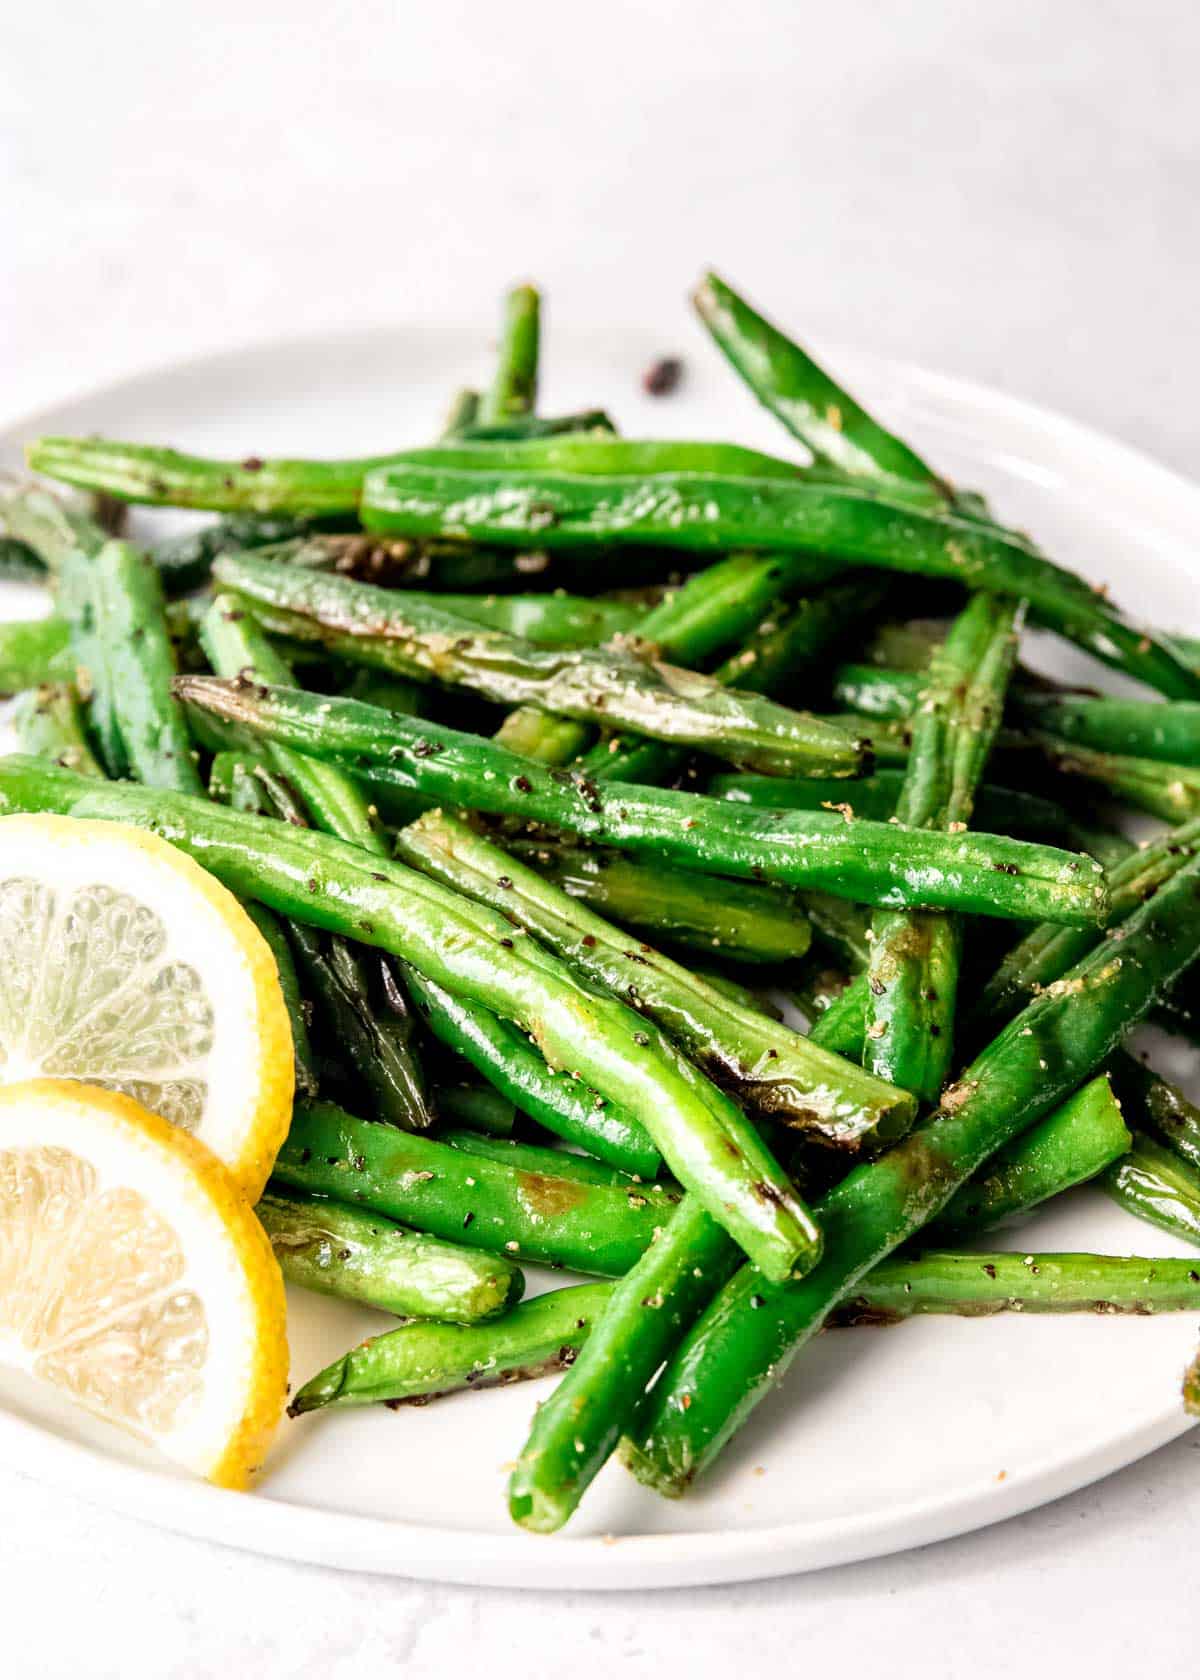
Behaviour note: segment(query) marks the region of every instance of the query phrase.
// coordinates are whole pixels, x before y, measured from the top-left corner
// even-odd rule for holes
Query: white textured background
[[[688,284],[706,261],[810,331],[990,381],[1089,420],[1196,474],[1200,21],[1185,0],[846,0],[833,8],[800,0],[607,0],[607,4],[262,0],[9,0],[0,34],[0,411],[6,416],[154,361],[308,327],[414,319],[488,320],[504,283],[530,275],[550,292],[552,319],[652,322],[670,344]],[[676,1664],[703,1678],[749,1662],[787,1672],[921,1676],[1176,1673],[1192,1650],[1198,1442],[1189,1439],[1077,1497],[1002,1527],[915,1554],[774,1584],[639,1597],[546,1597],[419,1586],[276,1564],[155,1533],[0,1476],[0,1634],[7,1672],[19,1675],[368,1677],[401,1668],[415,1680],[485,1669],[493,1676],[651,1674]]]

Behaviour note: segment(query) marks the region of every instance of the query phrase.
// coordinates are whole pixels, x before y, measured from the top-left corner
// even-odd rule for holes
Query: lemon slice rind
[[[285,1403],[288,1364],[283,1283],[269,1241],[231,1175],[202,1143],[118,1093],[65,1081],[39,1080],[0,1090],[0,1359],[55,1386],[102,1418],[156,1445],[172,1460],[224,1487],[244,1488],[260,1465]]]

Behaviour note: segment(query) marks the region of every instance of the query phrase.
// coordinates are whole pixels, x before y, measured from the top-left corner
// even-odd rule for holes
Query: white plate
[[[517,1453],[545,1382],[445,1400],[427,1408],[354,1412],[287,1423],[257,1495],[235,1496],[177,1477],[43,1391],[6,1381],[0,1387],[0,1456],[15,1468],[170,1528],[281,1556],[444,1581],[595,1589],[722,1582],[810,1569],[944,1538],[1022,1511],[1113,1471],[1185,1430],[1178,1380],[1198,1334],[1194,1319],[1008,1318],[984,1322],[924,1320],[890,1332],[838,1331],[813,1344],[701,1487],[680,1504],[661,1501],[610,1465],[565,1536],[535,1539],[511,1528],[504,1507],[505,1463]],[[1117,597],[1160,623],[1196,627],[1194,555],[1200,543],[1200,491],[1128,448],[994,392],[850,353],[830,356],[856,390],[954,477],[987,489],[1007,518],[1026,524],[1057,557],[1113,587]],[[7,431],[5,454],[37,431],[94,431],[234,454],[367,452],[429,439],[454,388],[487,377],[487,331],[362,331],[246,350],[150,373],[28,419]],[[670,344],[622,333],[552,333],[547,350],[546,412],[603,403],[630,434],[722,435],[781,449],[786,442],[709,349],[695,345],[681,393],[657,402],[641,394],[640,371]],[[1028,1246],[1165,1253],[1186,1251],[1086,1190],[1066,1199],[1020,1234]],[[297,1381],[383,1322],[381,1316],[295,1293],[291,1329]],[[0,612],[28,613],[32,597],[12,586],[0,592]],[[1058,668],[1082,663],[1056,651]]]

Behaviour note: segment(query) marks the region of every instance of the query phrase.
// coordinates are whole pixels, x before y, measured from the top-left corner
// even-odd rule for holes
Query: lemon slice
[[[229,1168],[252,1201],[261,1191],[289,1124],[294,1080],[290,1030],[274,959],[257,929],[232,895],[188,856],[146,831],[111,823],[47,815],[0,817],[0,1082],[13,1083],[44,1076],[75,1079],[125,1094],[204,1141]]]
[[[226,1487],[244,1488],[260,1463],[284,1405],[288,1364],[283,1283],[269,1241],[230,1174],[202,1144],[122,1095],[65,1081],[41,1080],[0,1089],[0,1359],[58,1388],[94,1414],[157,1446],[174,1460]]]

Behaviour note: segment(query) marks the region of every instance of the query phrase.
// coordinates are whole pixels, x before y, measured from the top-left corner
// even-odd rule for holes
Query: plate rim
[[[0,1405],[0,1461],[23,1475],[98,1505],[178,1533],[292,1561],[455,1584],[517,1588],[602,1591],[723,1584],[810,1571],[923,1546],[1003,1521],[1090,1485],[1188,1432],[1195,1424],[1174,1406],[1078,1452],[1027,1466],[1004,1480],[916,1500],[882,1513],[793,1521],[744,1530],[573,1537],[446,1527],[315,1507],[261,1493],[251,1499],[64,1439],[51,1429]],[[834,366],[859,370],[868,380],[975,414],[990,415],[1072,451],[1086,450],[1092,470],[1109,460],[1137,478],[1163,523],[1190,517],[1200,530],[1200,484],[1138,447],[1057,410],[974,379],[818,336],[819,353]],[[63,410],[133,394],[138,386],[254,356],[302,355],[333,344],[420,335],[487,344],[487,333],[462,322],[413,320],[291,332],[166,359],[83,385],[31,410],[0,414],[0,444],[7,446],[42,428]],[[628,342],[651,329],[617,323],[607,327],[568,327],[562,336],[577,342],[617,332]]]

